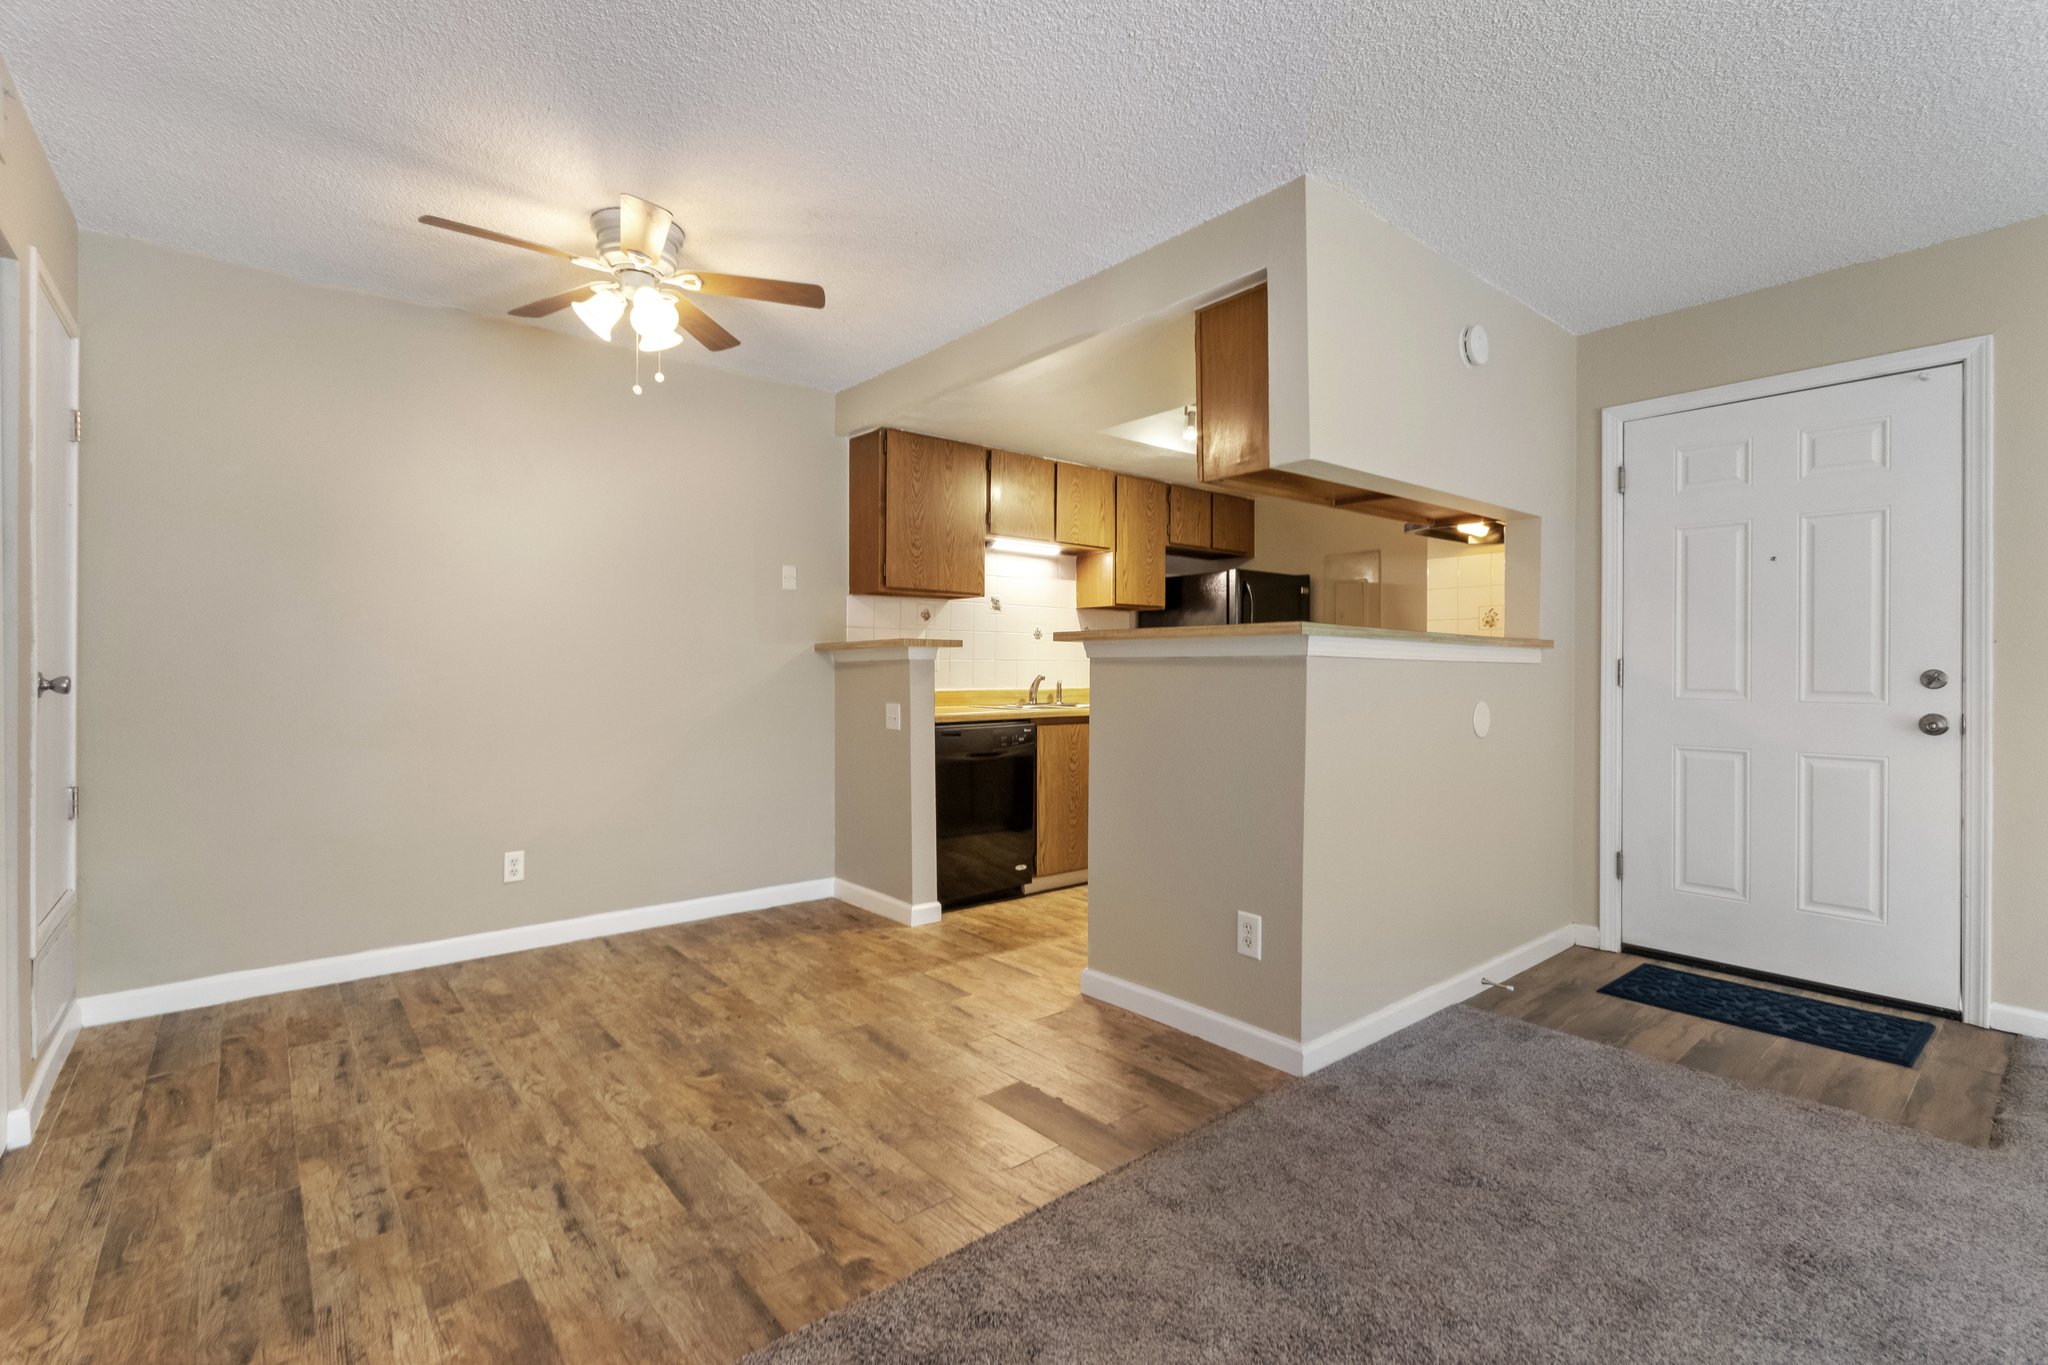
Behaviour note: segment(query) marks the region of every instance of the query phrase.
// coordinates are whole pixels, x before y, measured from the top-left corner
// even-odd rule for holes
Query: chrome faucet
[[[1040,685],[1046,680],[1045,675],[1041,674],[1034,677],[1029,686],[1027,697],[1027,704],[1034,705],[1038,704],[1039,700],[1038,694]]]

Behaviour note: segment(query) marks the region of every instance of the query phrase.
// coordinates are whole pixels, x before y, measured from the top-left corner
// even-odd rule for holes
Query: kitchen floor
[[[1813,1100],[1973,1146],[1990,1145],[2012,1036],[1943,1018],[1913,1067],[1909,1068],[1600,994],[1598,988],[1651,958],[1574,947],[1511,979],[1515,992],[1492,988],[1469,1002],[1480,1008],[1620,1047],[1747,1085]],[[1843,999],[1844,1004],[1920,1019],[1916,1013]],[[1834,997],[1765,982],[1749,983],[1826,1000]],[[1740,981],[1747,978],[1674,963],[1683,970]]]
[[[88,1030],[65,1069],[35,1145],[0,1161],[0,1314],[13,1360],[729,1360],[910,1271],[1283,1082],[1281,1073],[1077,994],[1086,945],[1085,888],[951,912],[938,927],[908,930],[828,900]]]

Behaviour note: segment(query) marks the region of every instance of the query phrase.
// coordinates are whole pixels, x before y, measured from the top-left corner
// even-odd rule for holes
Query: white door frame
[[[1624,582],[1623,511],[1626,499],[1619,482],[1626,422],[1957,363],[1962,365],[1963,425],[1963,665],[1961,685],[1963,796],[1961,995],[1963,1020],[1980,1026],[1988,1023],[1990,978],[1992,811],[1992,614],[1993,598],[1992,455],[1992,339],[1989,335],[1606,408],[1602,412],[1602,533],[1599,924],[1601,948],[1617,952],[1623,944],[1622,906],[1616,860],[1622,845],[1622,693],[1618,683]]]

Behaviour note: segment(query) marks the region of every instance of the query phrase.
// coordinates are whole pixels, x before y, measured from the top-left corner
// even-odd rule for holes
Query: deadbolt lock
[[[1948,682],[1948,676],[1945,671],[1938,669],[1927,669],[1921,674],[1919,680],[1923,687],[1929,689],[1939,689],[1945,687]]]

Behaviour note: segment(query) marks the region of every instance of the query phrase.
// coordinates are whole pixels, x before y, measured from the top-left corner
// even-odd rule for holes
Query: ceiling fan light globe
[[[629,318],[630,324],[637,335],[644,339],[650,337],[664,337],[679,330],[680,316],[675,300],[653,287],[643,287],[635,291]]]
[[[638,349],[645,353],[653,353],[665,351],[681,344],[684,338],[679,331],[671,331],[665,334],[641,335],[638,339]]]
[[[626,309],[625,301],[617,292],[609,289],[600,289],[592,292],[589,298],[574,303],[570,306],[577,316],[602,340],[611,341],[618,322]]]

